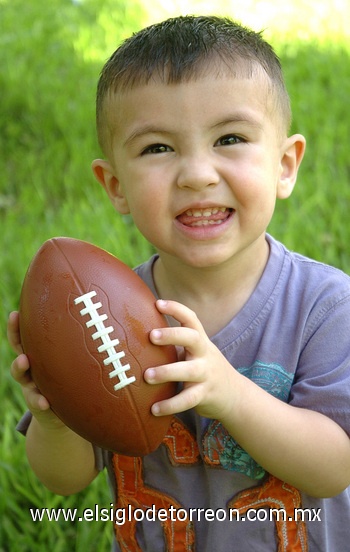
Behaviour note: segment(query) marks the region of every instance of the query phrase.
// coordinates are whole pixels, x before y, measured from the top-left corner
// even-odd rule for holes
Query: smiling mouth
[[[232,215],[233,209],[224,207],[213,207],[209,208],[205,208],[201,209],[195,208],[186,210],[186,211],[178,216],[177,219],[181,224],[192,227],[212,225],[219,225],[223,223]]]

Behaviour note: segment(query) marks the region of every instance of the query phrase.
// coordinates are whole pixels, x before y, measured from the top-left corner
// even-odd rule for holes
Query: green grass
[[[90,167],[92,159],[100,155],[95,138],[94,117],[95,90],[99,72],[106,57],[124,37],[142,25],[142,11],[131,2],[115,1],[90,1],[80,5],[61,0],[44,3],[38,0],[27,3],[16,0],[5,2],[0,1],[0,65],[2,69],[0,75],[1,100],[0,105],[0,209],[0,284],[1,310],[0,357],[1,361],[0,392],[1,417],[0,432],[0,552],[67,552],[103,552],[109,550],[112,539],[112,525],[108,522],[32,522],[29,513],[30,507],[92,508],[97,502],[101,507],[110,505],[111,498],[104,472],[87,491],[67,498],[55,496],[42,486],[28,467],[25,455],[24,440],[14,429],[25,408],[21,392],[8,374],[13,356],[5,337],[7,314],[18,306],[21,283],[30,260],[42,242],[53,236],[66,235],[90,241],[113,252],[131,266],[148,257],[151,250],[134,228],[129,219],[118,218],[102,190],[94,180]]]
[[[319,45],[313,42],[281,46],[280,52],[291,97],[294,116],[292,132],[299,132],[305,135],[307,142],[307,148],[293,195],[287,201],[278,203],[276,213],[269,230],[290,247],[316,259],[336,266],[350,273],[350,253],[349,249],[350,227],[348,216],[350,201],[350,160],[348,152],[348,144],[350,133],[350,121],[347,106],[350,89],[350,53],[343,45],[329,44]]]
[[[29,507],[64,507],[91,508],[96,503],[108,507],[111,500],[104,473],[86,491],[67,498],[55,496],[40,484],[28,467],[24,449],[24,439],[13,430],[25,407],[21,392],[8,373],[13,356],[5,339],[7,314],[18,307],[21,284],[29,261],[43,241],[55,235],[66,235],[90,241],[112,252],[131,266],[141,262],[151,254],[151,248],[137,232],[129,219],[118,216],[93,178],[90,169],[91,160],[99,154],[94,131],[94,97],[98,74],[104,61],[120,40],[142,25],[146,17],[135,2],[90,0],[73,3],[68,0],[33,1],[0,0],[0,152],[0,295],[1,299],[0,368],[0,552],[57,552],[69,550],[77,552],[109,551],[112,535],[111,523],[31,522]],[[293,132],[303,132],[308,142],[307,152],[293,196],[287,201],[278,203],[275,216],[269,230],[290,248],[350,272],[350,226],[348,219],[350,200],[350,176],[348,100],[350,96],[350,51],[342,40],[338,43],[324,36],[318,41],[294,40],[290,31],[285,42],[277,35],[274,44],[282,59],[294,110]]]

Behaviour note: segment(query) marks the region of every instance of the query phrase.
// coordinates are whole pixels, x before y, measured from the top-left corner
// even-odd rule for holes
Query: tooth
[[[214,208],[194,209],[189,209],[184,213],[188,216],[197,218],[202,217],[209,217],[213,215],[215,215],[220,212],[224,214],[227,210],[227,208],[225,207],[212,207]]]

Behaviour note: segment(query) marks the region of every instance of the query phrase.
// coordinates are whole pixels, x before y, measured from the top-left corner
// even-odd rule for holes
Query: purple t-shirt
[[[127,459],[96,449],[97,467],[108,469],[111,485],[118,495],[116,532],[120,544],[114,543],[114,551],[173,552],[275,552],[342,552],[350,547],[350,488],[333,498],[318,499],[307,496],[266,473],[234,440],[219,422],[201,417],[191,410],[176,416],[164,441],[156,451],[141,459]],[[341,271],[288,251],[282,244],[267,236],[270,247],[270,256],[264,272],[254,292],[242,309],[212,340],[236,370],[276,397],[295,406],[318,411],[333,419],[350,435],[350,278]],[[135,270],[157,296],[151,272],[155,256]]]
[[[218,422],[200,417],[193,410],[178,415],[179,426],[157,450],[141,460],[143,484],[156,503],[156,497],[167,497],[165,507],[175,526],[181,519],[188,522],[184,535],[191,532],[174,550],[208,552],[267,552],[292,550],[293,542],[297,542],[293,551],[324,552],[338,552],[348,549],[350,540],[350,494],[348,489],[334,498],[318,499],[301,494],[270,476],[237,445]],[[274,396],[293,405],[318,411],[332,418],[350,435],[350,278],[341,271],[288,251],[282,244],[267,236],[270,247],[270,256],[264,272],[253,294],[238,314],[212,340],[234,367]],[[171,537],[153,511],[151,497],[147,504],[140,502],[139,507],[149,511],[149,521],[138,510],[136,538],[142,551],[156,552],[171,550],[172,540],[177,536],[175,527]],[[200,454],[195,459],[191,448],[187,461],[169,452],[169,442],[180,441],[185,428]],[[153,258],[135,270],[156,295],[152,274]],[[111,454],[104,452],[99,460],[109,467],[112,484],[115,488],[115,476],[110,464]],[[280,515],[270,515],[273,508],[280,509]],[[128,550],[116,544],[114,550]],[[300,507],[299,516],[293,512]]]

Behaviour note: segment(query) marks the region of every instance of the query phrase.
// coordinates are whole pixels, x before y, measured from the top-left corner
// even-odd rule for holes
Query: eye
[[[173,151],[172,148],[164,144],[158,143],[160,144],[153,144],[149,146],[142,150],[141,155],[150,154],[160,154],[169,152]]]
[[[229,146],[244,142],[246,141],[243,138],[238,136],[234,134],[230,134],[220,137],[219,139],[215,144],[215,146]]]

